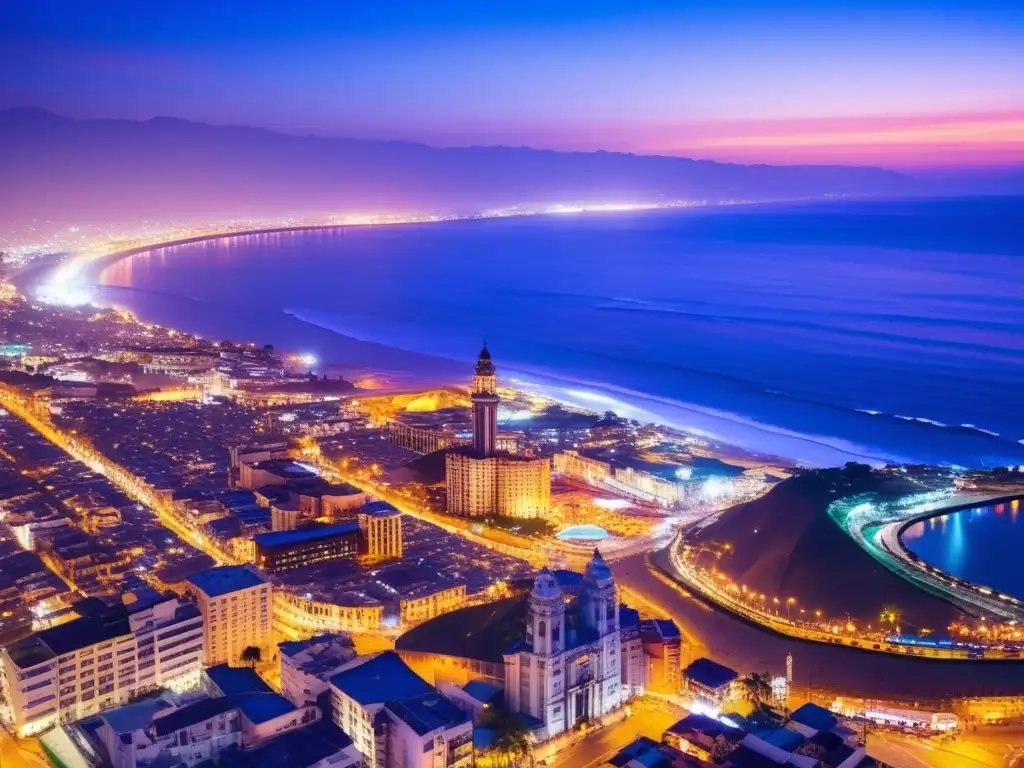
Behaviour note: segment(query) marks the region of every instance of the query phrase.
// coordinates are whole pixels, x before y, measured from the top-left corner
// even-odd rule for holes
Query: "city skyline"
[[[113,3],[99,11],[71,3],[53,3],[7,12],[1,41],[8,69],[23,74],[0,88],[0,108],[35,105],[77,118],[145,119],[162,115],[203,122],[263,127],[286,133],[420,142],[435,146],[504,145],[575,151],[605,150],[751,163],[834,163],[916,169],[979,167],[995,169],[1024,164],[1024,99],[1017,84],[1024,78],[1024,58],[1017,44],[1024,26],[1024,11],[1010,3],[948,1],[933,5],[834,2],[811,11],[789,2],[732,2],[707,8],[649,1],[627,7],[609,1],[555,10],[536,5],[482,9],[466,3],[446,3],[429,11],[404,3],[386,13],[315,3],[282,14],[269,5],[223,6],[214,14],[186,2],[162,9]]]

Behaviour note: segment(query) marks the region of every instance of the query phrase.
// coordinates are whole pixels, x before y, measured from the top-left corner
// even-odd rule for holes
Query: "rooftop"
[[[375,516],[386,517],[401,514],[394,506],[387,502],[383,501],[374,501],[366,504],[360,510],[361,513]]]
[[[470,721],[470,715],[436,692],[433,692],[400,701],[387,701],[386,708],[415,731],[419,736],[424,736],[436,730],[453,727]]]
[[[244,750],[233,749],[220,754],[219,761],[220,768],[290,768],[315,765],[338,752],[352,746],[352,741],[345,733],[326,720],[322,720],[301,729],[291,731],[257,747]]]
[[[400,701],[436,692],[434,688],[410,669],[394,651],[386,651],[360,664],[351,667],[331,677],[329,683],[362,705],[392,701]]]
[[[691,680],[711,689],[717,689],[730,683],[738,677],[738,673],[732,669],[706,658],[702,657],[697,659],[685,668],[684,675],[687,679]]]
[[[232,667],[227,664],[219,664],[205,669],[204,673],[215,686],[226,696],[249,693],[272,693],[273,689],[252,669],[248,667]]]
[[[360,530],[357,522],[346,522],[332,525],[320,526],[313,526],[296,530],[265,533],[258,535],[252,538],[258,547],[269,548],[292,545],[337,536],[351,534]]]
[[[102,614],[85,616],[33,634],[7,646],[8,653],[19,668],[24,669],[34,666],[60,655],[119,637],[131,634],[128,619],[128,612],[122,607],[114,607]]]
[[[489,703],[500,697],[503,692],[501,687],[482,680],[472,680],[463,685],[463,691],[475,700],[485,704]]]
[[[830,711],[818,705],[808,702],[795,710],[791,716],[792,720],[809,728],[820,731],[828,731],[837,726],[838,720]]]
[[[227,565],[206,570],[192,575],[186,579],[191,585],[200,590],[208,597],[216,597],[268,583],[267,577],[252,568],[242,565]]]

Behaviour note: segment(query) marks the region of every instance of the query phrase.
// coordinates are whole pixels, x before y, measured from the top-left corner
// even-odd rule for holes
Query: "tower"
[[[496,387],[496,372],[485,342],[478,357],[474,375],[471,398],[472,402],[473,449],[477,456],[482,458],[491,456],[495,453],[497,437],[497,411],[500,400]]]
[[[618,609],[615,586],[611,570],[596,547],[592,557],[585,569],[580,600],[580,620],[582,625],[596,632],[597,636],[602,638],[618,630]]]
[[[553,575],[547,568],[543,568],[536,578],[529,599],[529,628],[532,639],[532,652],[540,656],[551,657],[560,654],[565,646],[565,609],[562,592]]]

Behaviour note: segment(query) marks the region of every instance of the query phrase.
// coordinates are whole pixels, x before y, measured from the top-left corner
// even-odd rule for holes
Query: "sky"
[[[164,115],[218,124],[245,124],[292,133],[417,141],[442,146],[497,144],[566,150],[613,150],[743,162],[876,164],[899,169],[1024,166],[1024,3],[1019,0],[835,0],[756,2],[752,0],[628,0],[411,1],[301,0],[294,2],[70,0],[11,0],[0,4],[0,107],[39,106],[70,117],[143,119]]]

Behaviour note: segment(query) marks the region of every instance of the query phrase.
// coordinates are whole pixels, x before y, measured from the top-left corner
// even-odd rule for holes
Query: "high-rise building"
[[[449,514],[467,517],[500,517],[533,518],[545,516],[550,511],[550,461],[545,458],[530,458],[498,450],[497,411],[500,399],[497,393],[496,371],[486,344],[481,351],[475,369],[471,394],[473,434],[471,446],[450,450],[446,455],[446,473],[447,507]]]
[[[403,550],[402,539],[402,514],[387,502],[377,501],[365,505],[359,513],[358,521],[363,540],[364,557],[371,561],[375,561],[401,558]]]
[[[497,393],[496,371],[489,351],[485,343],[479,354],[474,374],[471,394],[473,435],[472,448],[481,459],[495,454],[497,441],[497,412],[500,399]]]
[[[141,595],[126,594],[119,605],[107,606],[94,597],[76,605],[80,618],[33,634],[0,649],[0,686],[6,722],[20,737],[36,734],[58,724],[68,723],[121,704],[139,694],[161,687],[183,690],[198,685],[202,666],[203,640],[203,617],[195,605],[149,591]]]
[[[204,620],[203,646],[205,664],[239,664],[243,651],[252,645],[266,652],[272,646],[271,614],[272,606],[272,587],[268,578],[251,566],[238,565],[213,568],[188,577],[188,581]]]

